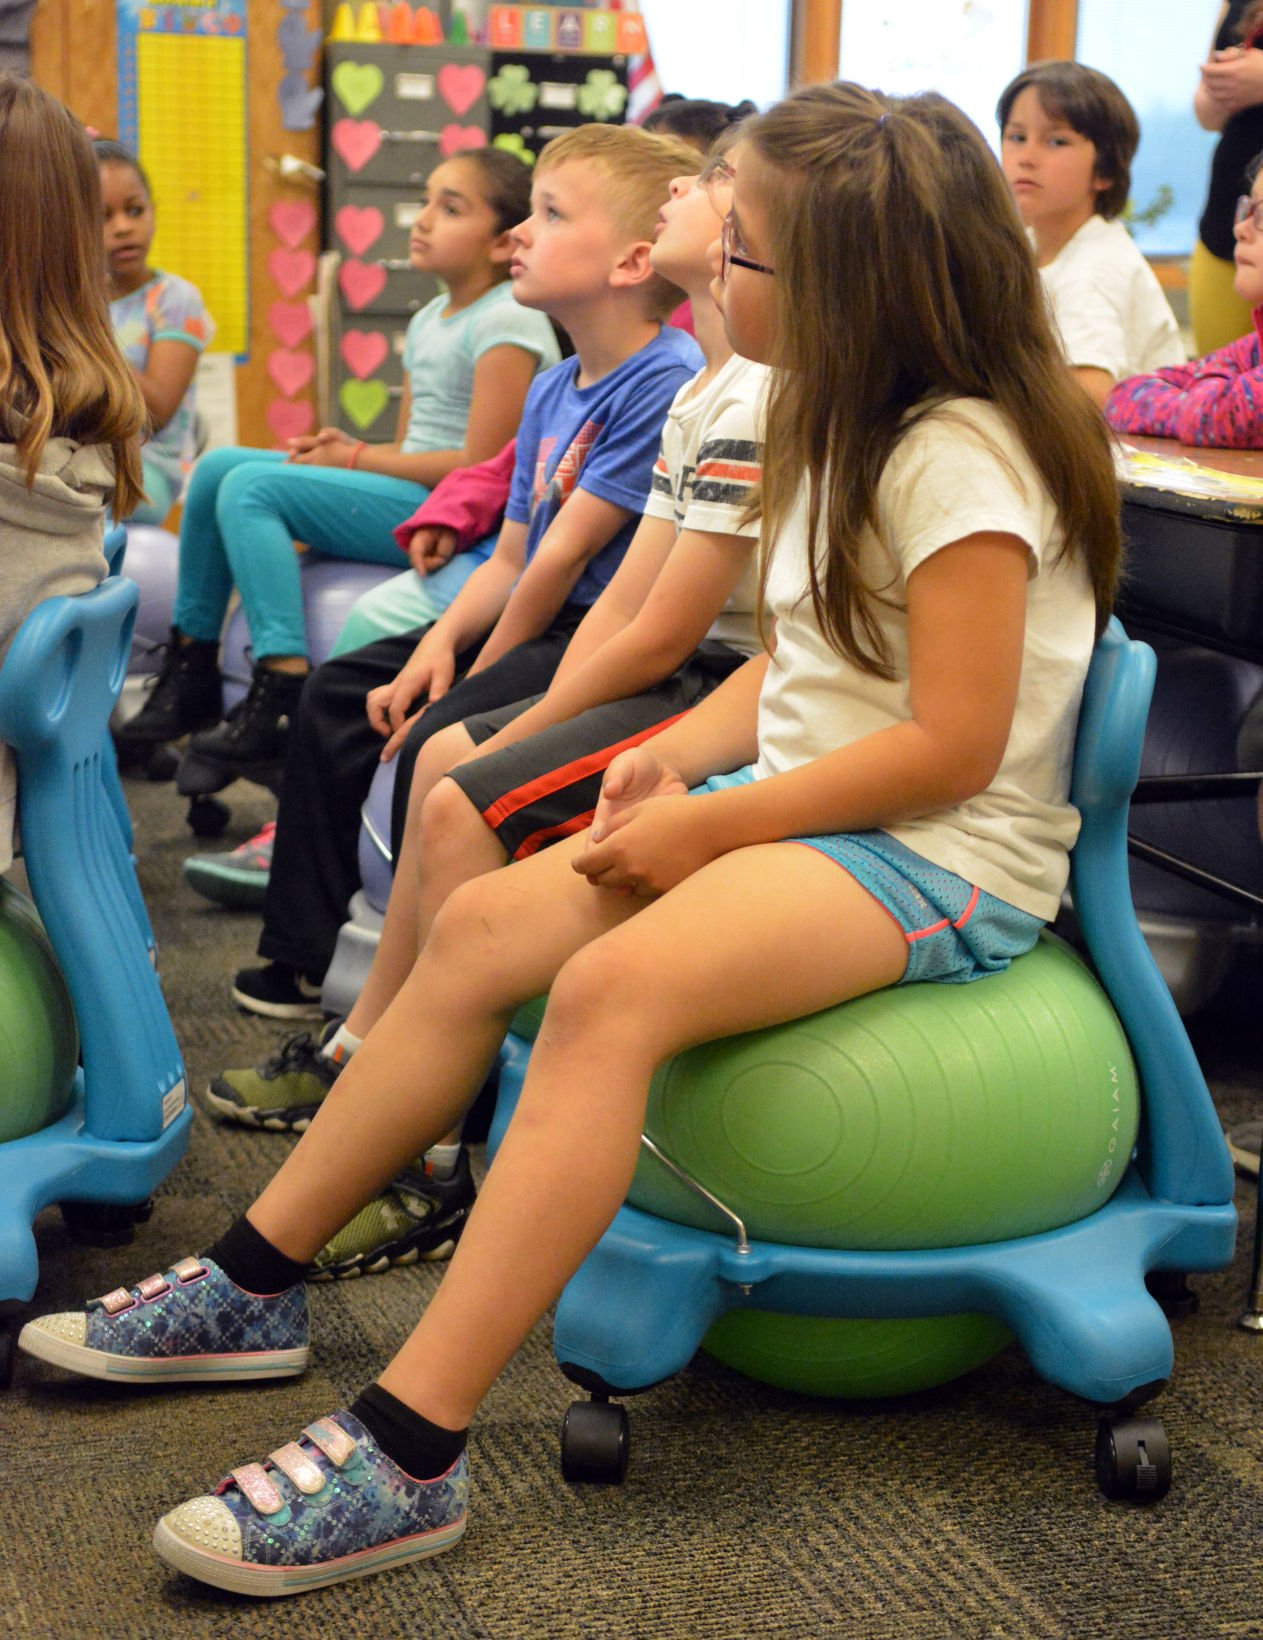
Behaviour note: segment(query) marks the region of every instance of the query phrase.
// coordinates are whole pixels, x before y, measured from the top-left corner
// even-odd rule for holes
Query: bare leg
[[[365,1037],[397,994],[411,971],[425,938],[418,930],[418,891],[423,853],[420,841],[421,817],[424,801],[446,772],[473,750],[473,742],[462,724],[451,725],[428,740],[417,757],[409,799],[407,823],[379,944],[363,988],[346,1021],[347,1029],[360,1038]]]
[[[795,1017],[897,981],[906,966],[907,944],[895,921],[855,881],[822,854],[797,845],[780,844],[728,854],[579,950],[558,974],[515,1117],[439,1290],[412,1335],[381,1376],[381,1385],[440,1427],[463,1429],[497,1376],[604,1230],[623,1199],[633,1173],[650,1077],[659,1062],[685,1045]],[[505,918],[504,886],[520,868],[516,867],[464,889],[448,905],[466,938],[453,944],[472,966],[505,935],[517,935],[521,919]],[[452,1038],[460,1042],[473,1020],[468,1013],[452,1023]],[[576,878],[578,894],[601,895]]]
[[[517,1006],[548,989],[565,960],[587,942],[636,913],[639,902],[595,891],[573,873],[569,862],[585,841],[577,837],[514,867],[460,888],[436,922],[430,938],[399,993],[337,1079],[308,1130],[247,1214],[256,1228],[287,1256],[305,1263],[412,1159],[454,1128],[481,1086]]]

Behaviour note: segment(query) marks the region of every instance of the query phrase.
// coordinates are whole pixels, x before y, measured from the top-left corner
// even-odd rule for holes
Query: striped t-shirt
[[[672,520],[677,529],[750,537],[750,562],[707,635],[749,655],[762,651],[755,616],[758,521],[742,523],[744,510],[761,475],[762,448],[759,431],[762,396],[767,377],[766,368],[734,355],[699,393],[688,383],[675,398],[665,422],[645,515]]]

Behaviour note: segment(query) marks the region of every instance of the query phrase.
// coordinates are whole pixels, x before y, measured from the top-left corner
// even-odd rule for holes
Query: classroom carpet
[[[461,1546],[435,1560],[291,1600],[257,1602],[210,1590],[165,1569],[148,1547],[154,1519],[179,1500],[210,1488],[231,1467],[263,1457],[313,1418],[347,1403],[402,1341],[435,1288],[441,1265],[312,1288],[315,1360],[305,1378],[269,1386],[145,1391],[75,1380],[21,1356],[12,1389],[0,1396],[0,1631],[62,1640],[355,1635],[463,1640],[805,1640],[822,1635],[877,1640],[1207,1640],[1263,1636],[1263,1337],[1238,1330],[1251,1247],[1253,1190],[1241,1185],[1239,1254],[1230,1271],[1196,1279],[1200,1312],[1175,1324],[1176,1371],[1158,1403],[1173,1451],[1173,1490],[1153,1508],[1106,1502],[1093,1481],[1094,1412],[1037,1379],[1017,1347],[942,1390],[893,1402],[848,1405],[798,1397],[747,1380],[702,1356],[680,1377],[630,1401],[632,1456],[622,1487],[567,1485],[558,1471],[558,1426],[573,1392],[554,1366],[548,1321],[540,1325],[490,1396],[471,1436],[471,1526]],[[257,919],[208,906],[183,885],[179,865],[195,844],[171,786],[129,782],[142,883],[161,944],[161,975],[195,1096],[220,1068],[257,1062],[284,1032],[232,1009],[227,988],[232,971],[252,958]],[[215,1124],[198,1109],[188,1155],[165,1184],[131,1247],[107,1251],[72,1244],[55,1209],[41,1215],[39,1311],[66,1309],[199,1250],[248,1205],[293,1140]],[[1257,1116],[1263,1097],[1255,969],[1192,1029],[1223,1117]],[[249,835],[270,812],[265,794],[238,784],[225,848]]]

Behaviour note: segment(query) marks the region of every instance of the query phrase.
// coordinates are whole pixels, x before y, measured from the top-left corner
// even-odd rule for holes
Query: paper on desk
[[[1115,466],[1119,480],[1130,485],[1213,499],[1263,501],[1263,478],[1234,474],[1204,466],[1188,458],[1167,456],[1141,450],[1124,443],[1115,449]]]

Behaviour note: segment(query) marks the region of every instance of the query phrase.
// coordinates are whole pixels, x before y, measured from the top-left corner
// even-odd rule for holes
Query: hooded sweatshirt
[[[44,599],[57,595],[75,595],[88,591],[104,578],[103,532],[106,506],[114,485],[113,457],[107,445],[82,445],[65,438],[51,438],[44,448],[33,486],[29,486],[13,443],[0,442],[0,664],[25,616]],[[0,872],[12,863],[16,805],[16,770],[11,749],[0,743]]]

